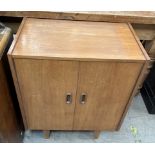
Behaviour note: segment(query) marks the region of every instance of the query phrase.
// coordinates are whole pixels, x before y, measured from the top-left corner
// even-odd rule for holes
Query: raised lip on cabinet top
[[[143,48],[138,40],[136,35],[133,31],[131,25],[127,23],[117,23],[99,22],[77,21],[56,20],[46,19],[24,18],[19,31],[16,38],[13,46],[9,54],[16,58],[22,58],[45,59],[52,59],[75,60],[87,61],[91,60],[100,61],[105,60],[128,61],[140,61],[149,60],[149,57]]]

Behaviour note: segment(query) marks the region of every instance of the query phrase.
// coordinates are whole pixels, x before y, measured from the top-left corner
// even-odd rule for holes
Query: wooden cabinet
[[[11,30],[12,29],[6,28],[8,27],[4,27],[0,29],[0,143],[13,142],[22,142],[23,136],[22,132],[23,132],[22,120],[17,100],[15,91],[11,74],[7,57],[7,51],[12,41],[13,37]]]
[[[33,130],[90,130],[94,131],[109,130],[115,130],[119,128],[140,81],[144,71],[146,70],[149,59],[145,51],[137,39],[130,25],[125,23],[83,22],[85,21],[72,21],[54,20],[25,18],[22,24],[15,42],[8,54],[14,80],[18,94],[19,101],[26,127]]]

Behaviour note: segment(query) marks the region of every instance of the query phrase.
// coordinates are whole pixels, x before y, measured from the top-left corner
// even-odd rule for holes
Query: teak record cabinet
[[[143,76],[143,72],[147,69],[147,65],[149,58],[145,51],[139,42],[134,33],[130,24],[122,23],[91,22],[79,21],[50,20],[46,19],[41,19],[25,18],[22,23],[17,35],[16,39],[8,54],[10,64],[22,113],[26,128],[32,130],[42,130],[46,131],[53,130],[90,130],[99,133],[99,131],[108,130],[117,130],[119,128],[140,81]]]

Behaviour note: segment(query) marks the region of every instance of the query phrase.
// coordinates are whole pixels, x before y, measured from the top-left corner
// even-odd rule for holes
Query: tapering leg
[[[49,139],[50,137],[50,130],[44,130],[43,132],[43,136],[45,139]]]
[[[94,136],[96,140],[99,136],[100,134],[100,131],[94,131]]]

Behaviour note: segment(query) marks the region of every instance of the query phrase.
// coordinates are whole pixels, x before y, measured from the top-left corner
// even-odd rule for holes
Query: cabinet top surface
[[[26,57],[44,57],[74,59],[107,59],[140,60],[146,60],[134,36],[129,27],[127,23],[117,23],[95,22],[71,21],[56,20],[27,18],[23,26],[20,34],[14,49],[12,53],[13,56]]]

